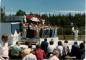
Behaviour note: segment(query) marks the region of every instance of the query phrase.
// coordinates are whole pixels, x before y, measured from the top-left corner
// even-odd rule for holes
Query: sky
[[[48,14],[46,13],[58,14],[59,12],[62,13],[70,12],[70,11],[75,13],[76,12],[78,11],[81,12],[85,11],[85,0],[2,0],[1,3],[2,8],[4,5],[5,9],[5,10],[7,14],[11,14],[16,13],[16,11],[20,10],[19,9],[23,10],[27,13],[31,12],[38,13],[43,13]]]

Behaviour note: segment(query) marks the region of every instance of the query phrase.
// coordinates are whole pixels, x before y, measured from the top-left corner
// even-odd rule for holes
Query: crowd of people
[[[8,37],[7,35],[2,35],[2,40],[3,44],[2,42],[2,47],[0,47],[0,59],[3,60],[10,60],[15,59],[20,60],[18,59],[23,60],[42,60],[46,59],[51,60],[63,60],[68,58],[65,56],[72,56],[70,57],[74,56],[76,60],[77,59],[81,60],[80,59],[82,60],[83,59],[85,58],[85,41],[80,43],[80,45],[78,45],[77,41],[73,43],[75,44],[72,45],[71,51],[69,48],[68,42],[66,39],[63,44],[62,41],[58,41],[58,42],[57,46],[54,45],[54,41],[52,39],[48,44],[47,39],[46,37],[44,40],[44,42],[43,40],[41,44],[37,44],[35,48],[33,49],[32,45],[25,44],[29,47],[26,48],[20,47],[20,43],[18,42],[17,41],[15,46],[9,46]]]

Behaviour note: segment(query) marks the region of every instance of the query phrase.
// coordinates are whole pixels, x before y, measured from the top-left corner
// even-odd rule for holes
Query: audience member
[[[48,48],[48,59],[49,57],[52,53],[55,48],[56,50],[55,44],[54,46],[54,41],[51,40],[49,43]]]
[[[59,57],[62,58],[63,52],[63,46],[61,41],[58,41],[58,45],[57,48],[59,52]]]
[[[83,59],[85,58],[85,48],[84,43],[81,43],[80,46],[80,58]]]
[[[53,55],[48,59],[51,60],[59,60],[58,56],[59,58],[59,51],[55,49],[53,52]]]
[[[3,36],[2,34],[2,47],[0,49],[0,56],[4,58],[6,60],[8,60],[9,56],[8,55],[9,51],[8,53],[9,49],[8,44],[8,35],[4,34]]]
[[[41,47],[44,51],[46,54],[48,51],[48,43],[46,37],[42,43],[41,42]]]
[[[80,59],[80,50],[78,45],[77,42],[73,42],[75,43],[72,45],[71,54],[71,56],[75,56],[77,58],[75,59]]]
[[[35,54],[37,58],[37,60],[44,60],[44,59],[46,56],[44,50],[41,49],[39,44],[38,46],[37,44]]]
[[[64,41],[63,50],[63,55],[65,59],[65,55],[66,56],[70,54],[69,46],[68,45],[68,41],[66,40]]]
[[[21,53],[20,55],[22,48],[21,50],[19,42],[16,42],[16,45],[11,47],[10,47],[9,51],[9,55],[11,59],[20,59],[21,57]]]
[[[22,53],[24,54],[22,54],[23,58],[22,60],[37,60],[36,56],[33,54],[32,53],[30,48],[26,48],[28,49],[24,49]]]

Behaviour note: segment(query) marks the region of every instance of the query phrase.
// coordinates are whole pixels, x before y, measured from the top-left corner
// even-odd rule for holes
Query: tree
[[[5,13],[4,8],[0,8],[0,13],[1,11],[0,18],[0,22],[5,22]]]
[[[26,12],[22,10],[18,10],[16,13],[16,16],[22,16],[26,15]]]

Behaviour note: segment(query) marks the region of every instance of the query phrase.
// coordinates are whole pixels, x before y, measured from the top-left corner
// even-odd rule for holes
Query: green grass
[[[61,40],[74,40],[74,35],[58,35],[60,41]],[[78,40],[80,40],[84,39],[84,35],[79,35],[78,38]]]

